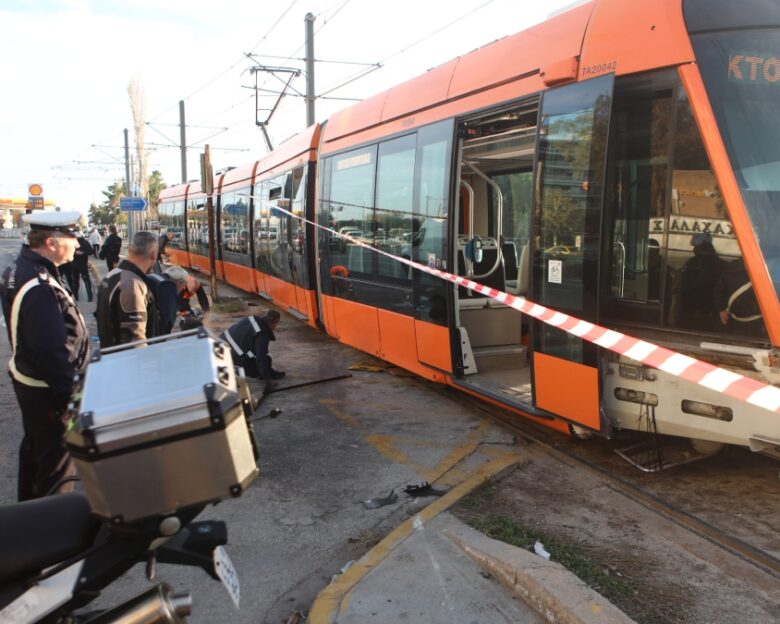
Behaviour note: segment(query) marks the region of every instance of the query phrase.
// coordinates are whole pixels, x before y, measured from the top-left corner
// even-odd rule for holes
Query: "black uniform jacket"
[[[171,333],[178,314],[178,302],[177,287],[176,283],[164,274],[152,273],[146,275],[146,280],[150,288],[153,292],[159,317],[159,330],[158,335],[163,335]]]
[[[269,326],[265,318],[254,316],[250,316],[242,319],[225,331],[225,337],[239,361],[244,358],[255,359],[260,379],[271,379],[271,363],[268,356],[269,341],[275,340],[274,332]]]
[[[101,348],[106,348],[117,345],[127,343],[135,339],[122,327],[135,321],[122,308],[119,301],[122,271],[130,271],[147,285],[153,295],[147,298],[146,307],[146,327],[145,338],[151,338],[161,335],[160,320],[160,315],[157,309],[153,290],[147,276],[134,263],[125,259],[120,262],[118,266],[106,274],[98,286],[97,292],[96,317]]]
[[[92,245],[91,245],[84,236],[78,238],[78,246],[74,255],[74,259],[72,263],[72,268],[84,272],[88,270],[88,259],[94,252]]]
[[[36,279],[37,285],[26,291],[19,307],[13,363],[18,373],[13,377],[19,382],[31,385],[28,378],[45,383],[51,390],[57,402],[66,403],[71,393],[74,375],[84,369],[89,359],[90,347],[89,335],[84,320],[54,264],[31,249],[25,244],[15,262],[4,272],[0,289],[0,294],[10,340],[14,345],[14,340],[11,336],[13,303],[17,295],[28,282]]]
[[[122,244],[122,240],[117,234],[110,234],[104,242],[99,254],[101,258],[105,258],[107,260],[113,259],[114,260],[118,260]]]

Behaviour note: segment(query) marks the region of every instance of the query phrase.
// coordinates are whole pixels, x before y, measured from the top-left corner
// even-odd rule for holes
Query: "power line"
[[[246,58],[243,54],[239,59],[232,63],[229,67],[218,74],[184,98],[185,102],[190,99],[230,71]],[[250,52],[257,48],[273,31],[282,19],[285,17],[299,0],[291,0],[287,7],[259,41],[255,45]],[[172,110],[178,107],[178,102],[155,117],[149,120],[149,122],[155,121]]]
[[[495,0],[486,0],[485,2],[458,17],[441,27],[427,34],[413,42],[401,48],[383,59],[376,64],[376,69],[383,67],[387,62],[433,37],[437,35],[478,11],[495,2]],[[345,78],[340,84],[332,87],[326,87],[322,95],[330,93],[354,81],[363,77],[375,70],[367,71],[363,70]]]
[[[399,49],[375,64],[375,66],[367,70],[365,69],[348,76],[334,86],[326,86],[317,99],[329,99],[324,96],[362,78],[376,70],[384,67],[387,62],[433,37],[493,3],[496,0],[486,0],[486,1],[449,22],[443,26],[434,30],[413,42]],[[296,102],[288,107],[284,107],[283,111],[301,107],[300,102]]]

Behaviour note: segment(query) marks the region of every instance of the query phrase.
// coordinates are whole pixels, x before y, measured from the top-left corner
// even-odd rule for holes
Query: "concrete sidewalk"
[[[545,622],[560,624],[632,624],[631,619],[561,565],[529,552],[492,539],[464,524],[445,510],[484,480],[486,471],[493,472],[496,467],[483,467],[459,486],[402,524],[363,557],[339,575],[318,595],[309,613],[308,624],[350,624],[404,622],[439,624],[533,624]]]

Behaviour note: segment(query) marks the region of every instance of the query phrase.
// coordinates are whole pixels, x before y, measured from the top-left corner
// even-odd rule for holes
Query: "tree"
[[[98,205],[94,204],[90,207],[89,216],[90,222],[103,225],[127,223],[127,215],[120,210],[120,198],[126,195],[124,181],[117,181],[102,192],[106,199],[102,204]]]
[[[127,88],[133,120],[135,139],[136,160],[133,177],[133,189],[142,197],[146,197],[148,191],[147,162],[145,146],[145,100],[143,88],[139,77],[135,76],[131,80]]]
[[[157,208],[160,192],[167,187],[167,186],[162,177],[162,173],[155,169],[148,178],[148,209],[147,213],[149,219],[154,220],[158,219],[159,217]]]

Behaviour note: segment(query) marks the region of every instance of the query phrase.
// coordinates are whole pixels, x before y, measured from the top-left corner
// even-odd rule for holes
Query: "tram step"
[[[473,349],[474,356],[477,363],[478,370],[481,372],[509,369],[523,368],[527,366],[527,348],[523,345],[505,345],[499,346],[481,347]]]

